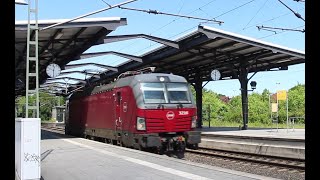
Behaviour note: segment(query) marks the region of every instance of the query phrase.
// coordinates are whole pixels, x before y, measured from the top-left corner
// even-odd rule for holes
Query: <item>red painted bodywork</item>
[[[150,110],[138,109],[138,116],[143,117],[145,117],[147,130],[144,132],[150,133],[171,132],[181,132],[190,131],[191,129],[191,120],[192,116],[195,116],[195,108],[182,108],[178,109],[156,109]],[[187,112],[189,113],[183,115],[179,115],[179,112]],[[169,114],[168,116],[167,118],[167,114]],[[174,116],[171,115],[174,114]]]
[[[104,92],[80,98],[76,98],[70,101],[69,110],[69,123],[72,128],[80,128],[78,129],[90,128],[120,130],[141,134],[144,133],[178,132],[191,131],[191,120],[192,116],[196,116],[196,108],[152,109],[138,109],[131,87],[127,86],[125,87],[117,88]],[[137,116],[146,118],[146,131],[136,131],[136,122]],[[121,94],[121,100],[119,101],[117,92]],[[168,120],[167,114],[170,110],[169,116]],[[172,119],[172,112],[174,113],[174,117]]]

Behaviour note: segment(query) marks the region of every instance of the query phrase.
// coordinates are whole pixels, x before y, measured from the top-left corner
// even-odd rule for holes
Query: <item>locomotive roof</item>
[[[128,86],[133,82],[160,82],[159,79],[161,77],[165,77],[169,78],[167,82],[182,82],[187,83],[186,79],[184,77],[172,74],[162,73],[149,73],[145,74],[141,74],[125,77],[117,80],[117,81],[107,84],[99,86],[92,87],[85,90],[81,92],[75,92],[70,98],[70,99],[87,96],[94,94],[111,90],[115,87],[119,87]]]
[[[136,75],[135,74],[134,79],[141,82],[158,82],[159,80],[158,78],[163,76],[164,77],[169,77],[169,81],[172,82],[187,82],[185,78],[184,77],[172,74],[162,73],[150,73],[148,74],[142,74]]]

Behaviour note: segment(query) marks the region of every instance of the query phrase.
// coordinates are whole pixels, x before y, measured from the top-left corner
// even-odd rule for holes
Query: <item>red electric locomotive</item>
[[[196,106],[189,86],[185,78],[173,74],[155,73],[136,73],[130,72],[121,75],[115,82],[105,85],[97,86],[80,92],[76,92],[69,98],[68,109],[68,117],[66,121],[66,134],[78,136],[82,136],[93,139],[101,139],[107,142],[137,149],[149,149],[156,150],[160,153],[173,152],[180,158],[184,157],[184,151],[186,147],[193,148],[197,148],[201,140],[201,133],[195,130],[197,117],[196,114]]]

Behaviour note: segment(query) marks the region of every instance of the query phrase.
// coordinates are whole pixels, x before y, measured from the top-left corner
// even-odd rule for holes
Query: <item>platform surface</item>
[[[147,179],[154,180],[173,179],[178,180],[182,179],[203,180],[215,179],[216,180],[235,180],[258,179],[274,179],[266,177],[227,169],[195,163],[162,155],[153,154],[136,150],[107,144],[90,140],[56,134],[42,130],[41,151],[41,175],[43,180],[100,180],[104,180],[108,179],[117,180],[143,180]]]
[[[203,133],[201,134],[211,135],[209,134],[226,135],[242,136],[259,137],[272,138],[293,139],[297,139],[304,140],[305,138],[305,129],[291,129],[293,128],[287,129],[266,128],[249,128],[246,130],[239,130],[239,128],[233,127],[204,127],[200,129],[197,129]]]

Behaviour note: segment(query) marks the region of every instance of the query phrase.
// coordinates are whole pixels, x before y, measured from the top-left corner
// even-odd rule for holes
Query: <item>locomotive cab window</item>
[[[141,89],[143,94],[144,102],[147,103],[191,103],[191,98],[187,84],[188,83],[141,83]]]
[[[180,83],[167,83],[167,88],[169,100],[170,103],[191,103],[191,100],[189,94],[188,88],[186,84]]]
[[[142,91],[143,91],[143,95],[145,103],[166,103],[165,92],[164,84],[162,83],[141,83]]]

